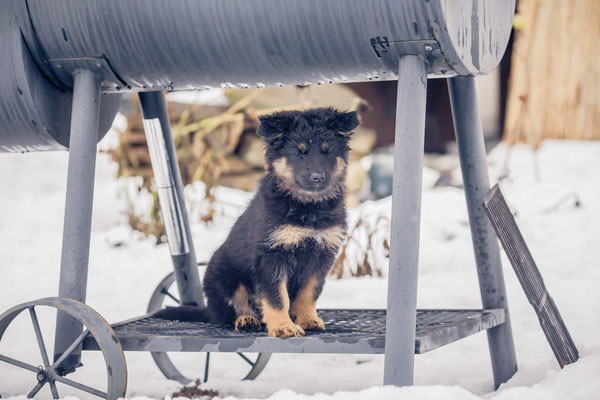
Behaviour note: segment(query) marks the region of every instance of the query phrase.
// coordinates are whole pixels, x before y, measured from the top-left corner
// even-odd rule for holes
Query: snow
[[[204,105],[221,106],[229,106],[230,102],[225,95],[223,89],[207,89],[209,90],[195,91],[175,91],[167,94],[167,100],[170,101],[186,104]]]
[[[600,252],[600,142],[546,141],[536,153],[523,145],[510,149],[501,143],[488,156],[491,182],[510,171],[500,184],[547,285],[582,356],[578,362],[560,370],[536,318],[504,254],[503,263],[519,370],[510,381],[494,391],[485,333],[479,334],[415,358],[415,387],[382,387],[383,355],[302,355],[274,354],[263,373],[254,381],[238,381],[245,373],[245,363],[235,354],[211,354],[211,379],[202,387],[218,390],[222,398],[319,399],[479,399],[600,399],[600,290]],[[0,312],[31,299],[57,295],[64,208],[67,153],[0,155]],[[153,238],[144,238],[126,226],[124,192],[130,185],[115,178],[116,166],[107,154],[100,153],[97,164],[87,303],[112,323],[143,314],[155,285],[172,269],[167,245],[155,246]],[[433,188],[435,172],[425,169],[418,297],[418,308],[477,308],[481,306],[463,192],[453,187]],[[318,307],[385,308],[387,285],[386,278],[365,277],[328,280]],[[251,195],[222,187],[216,197],[227,202],[213,224],[193,223],[193,233],[198,260],[206,260],[225,237],[236,215]],[[129,373],[127,397],[141,399],[165,398],[180,388],[180,384],[164,379],[148,353],[126,353]],[[37,365],[41,363],[28,318],[22,318],[10,326],[0,345],[0,352]],[[32,374],[0,363],[0,394],[22,399],[34,385]],[[83,368],[75,374],[83,383],[103,387],[103,363],[96,352],[85,352]],[[187,374],[199,376],[203,372],[204,354],[179,354],[176,361]],[[363,212],[389,216],[390,199],[367,203],[351,211],[351,219]],[[202,188],[198,186],[185,189],[194,221],[198,221]],[[48,348],[53,344],[52,312],[39,314]],[[60,395],[86,396],[59,386]],[[579,197],[579,208],[571,196],[557,206],[557,202],[573,192]],[[44,387],[40,398],[51,397]]]

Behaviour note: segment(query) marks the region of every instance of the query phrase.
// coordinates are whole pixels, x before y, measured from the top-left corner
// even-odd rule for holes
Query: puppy
[[[350,133],[359,125],[356,112],[340,112],[332,108],[317,108],[306,111],[284,111],[261,117],[257,133],[264,139],[266,150],[266,173],[262,178],[255,196],[243,214],[238,218],[225,242],[213,255],[208,265],[203,282],[209,317],[212,322],[234,326],[239,331],[260,329],[265,323],[269,336],[286,337],[300,336],[310,329],[325,330],[324,321],[317,315],[316,303],[339,248],[346,235],[345,184]],[[188,319],[180,312],[178,319]]]

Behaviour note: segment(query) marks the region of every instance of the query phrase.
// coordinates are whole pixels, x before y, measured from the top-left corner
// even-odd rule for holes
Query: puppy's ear
[[[276,113],[259,117],[259,126],[257,132],[258,135],[265,139],[272,140],[279,138],[290,129],[294,120],[291,114],[279,112],[281,113]]]
[[[327,123],[328,128],[334,130],[338,132],[344,136],[349,136],[352,132],[359,124],[358,116],[356,112],[343,112],[335,111],[332,116],[328,118]]]

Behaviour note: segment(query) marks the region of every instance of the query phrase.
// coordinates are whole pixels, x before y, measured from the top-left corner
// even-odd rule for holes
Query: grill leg
[[[98,132],[100,82],[94,73],[86,70],[77,70],[74,74],[74,82],[69,147],[69,157],[61,263],[59,290],[59,296],[85,302],[86,293],[94,182],[96,151]],[[54,360],[57,360],[82,332],[82,325],[77,319],[62,311],[58,310],[54,351]],[[61,365],[62,373],[72,372],[80,363],[81,348],[72,353]]]
[[[162,215],[164,221],[176,279],[182,304],[193,305],[204,307],[204,304],[189,222],[183,194],[183,188],[167,111],[165,96],[160,90],[153,92],[140,92],[139,96],[142,109],[144,127],[148,144]]]
[[[478,111],[474,80],[472,77],[457,77],[448,80],[449,92],[460,159],[472,237],[483,308],[504,308],[506,317],[504,323],[487,331],[494,378],[496,388],[502,383],[506,382],[516,371],[517,367],[505,288],[497,239],[490,222],[484,213],[482,204],[485,196],[490,191],[483,134]]]
[[[417,56],[410,55],[399,58],[395,138],[391,235],[385,351],[384,383],[400,386],[413,385],[415,342],[416,312],[416,302],[422,178],[427,81],[427,75],[424,61]]]

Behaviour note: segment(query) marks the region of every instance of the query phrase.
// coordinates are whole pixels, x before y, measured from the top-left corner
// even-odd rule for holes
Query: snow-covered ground
[[[254,381],[239,382],[247,365],[236,355],[212,354],[210,381],[204,387],[218,390],[222,397],[288,399],[372,399],[412,398],[419,399],[600,399],[600,143],[548,141],[535,153],[525,146],[495,148],[489,158],[491,182],[495,182],[508,166],[509,175],[501,184],[546,283],[582,356],[578,362],[560,371],[536,318],[505,256],[503,261],[519,369],[515,376],[494,393],[485,333],[478,334],[427,354],[415,357],[415,386],[403,388],[382,387],[383,356],[354,355],[296,355],[274,354],[263,373]],[[22,155],[0,155],[0,311],[29,300],[57,294],[64,206],[67,153],[36,154]],[[112,322],[143,314],[153,288],[171,269],[167,245],[154,246],[153,241],[130,231],[124,221],[123,184],[115,179],[116,166],[105,153],[98,155],[87,303]],[[424,178],[422,230],[418,299],[419,308],[477,308],[481,306],[462,190],[450,187],[434,189],[435,173],[427,169]],[[365,278],[329,279],[319,303],[319,307],[385,308],[387,283],[385,278]],[[129,373],[128,397],[164,398],[180,388],[178,383],[164,379],[148,353],[126,353]],[[36,365],[41,363],[29,321],[25,318],[9,328],[0,345],[0,353],[15,356]],[[194,223],[194,243],[199,259],[206,259],[225,237],[234,219],[220,215],[212,225]],[[34,385],[33,374],[0,363],[0,392],[3,397],[25,395]],[[98,353],[85,352],[84,367],[77,373],[83,382],[100,387],[106,382]],[[188,375],[201,375],[204,354],[183,354],[177,360]],[[389,214],[389,199],[361,205],[361,211]],[[52,348],[52,312],[41,316],[47,346]],[[242,206],[247,200],[248,194],[224,190],[224,196]],[[576,207],[572,198],[555,207],[565,195],[576,193],[581,205]],[[59,386],[61,395],[82,395]],[[51,397],[47,387],[40,398]]]

